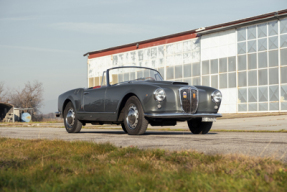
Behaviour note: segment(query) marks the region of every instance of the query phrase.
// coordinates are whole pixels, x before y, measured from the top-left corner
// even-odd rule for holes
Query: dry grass
[[[0,127],[33,127],[50,128],[64,128],[64,127],[63,123],[55,123],[39,122],[28,122],[30,123],[22,122],[0,122]]]
[[[162,150],[142,150],[132,146],[125,148],[118,148],[110,144],[97,144],[89,142],[74,142],[39,140],[27,140],[9,139],[1,138],[0,143],[0,191],[287,191],[287,165],[281,162],[270,159],[249,157],[240,155],[206,155],[193,151],[187,151],[173,152]]]
[[[263,113],[231,113],[227,114],[229,113],[221,114],[224,115],[220,118],[218,118],[218,120],[223,119],[227,119],[244,118],[260,117],[271,116],[276,116],[287,115],[287,112],[265,112]]]

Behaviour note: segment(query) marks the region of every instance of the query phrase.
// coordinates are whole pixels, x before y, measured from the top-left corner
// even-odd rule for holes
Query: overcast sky
[[[0,0],[0,82],[4,82],[6,87],[13,88],[22,88],[25,82],[37,80],[44,84],[44,105],[41,110],[44,114],[57,111],[57,101],[58,95],[70,89],[80,87],[87,87],[87,58],[82,55],[87,52],[106,48],[161,36],[213,25],[280,10],[287,8],[287,0],[242,0],[238,1],[230,0],[204,0],[200,1],[188,0],[109,0],[83,0],[79,1],[71,0],[24,0]]]

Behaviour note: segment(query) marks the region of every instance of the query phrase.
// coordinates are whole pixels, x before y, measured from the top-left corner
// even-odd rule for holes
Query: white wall
[[[229,30],[227,31],[226,31],[215,33],[204,35],[201,39],[201,60],[208,60],[233,56],[237,55],[236,54],[236,48],[237,44],[236,39],[236,35],[235,30]]]

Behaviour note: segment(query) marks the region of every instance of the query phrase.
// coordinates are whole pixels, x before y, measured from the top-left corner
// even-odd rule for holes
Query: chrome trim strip
[[[191,118],[208,117],[222,117],[222,114],[218,113],[199,113],[195,114],[185,113],[144,113],[145,117],[156,118]]]

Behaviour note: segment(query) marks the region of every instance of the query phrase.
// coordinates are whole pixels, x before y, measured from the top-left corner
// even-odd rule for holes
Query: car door
[[[84,106],[84,110],[85,112],[104,113],[105,111],[105,96],[107,87],[106,84],[106,72],[104,72],[102,78],[101,86],[97,86],[93,88],[86,89],[83,94],[84,94],[83,98]]]
[[[105,110],[106,112],[115,113],[117,112],[117,108],[119,104],[119,103],[123,98],[125,95],[127,89],[127,85],[121,85],[117,86],[112,86],[108,87],[106,93],[105,106]]]
[[[105,111],[104,106],[105,99],[106,87],[99,87],[101,88],[91,89],[86,89],[84,92],[83,101],[84,99],[84,111],[87,112],[103,112]]]

